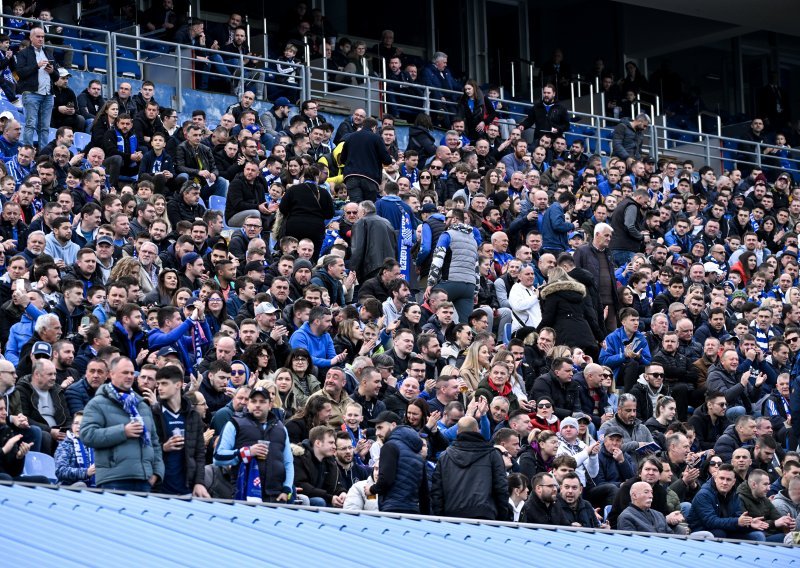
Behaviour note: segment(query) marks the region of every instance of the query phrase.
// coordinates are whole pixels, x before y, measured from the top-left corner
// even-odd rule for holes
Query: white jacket
[[[538,327],[542,318],[538,292],[534,287],[528,288],[518,281],[514,285],[509,293],[508,300],[510,306],[513,312],[512,323],[512,331],[515,331],[524,326],[534,327]]]
[[[344,510],[361,511],[378,511],[378,501],[377,496],[369,500],[365,494],[365,487],[375,483],[371,476],[368,479],[356,482],[348,491],[343,507]]]

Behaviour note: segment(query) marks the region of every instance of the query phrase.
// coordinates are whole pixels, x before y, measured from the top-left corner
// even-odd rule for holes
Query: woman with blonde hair
[[[109,281],[117,281],[124,277],[130,277],[135,279],[137,283],[140,281],[141,271],[141,265],[138,259],[131,257],[123,257],[116,262],[110,272]],[[138,302],[142,302],[145,297],[145,292],[141,290],[141,284],[137,300]]]
[[[470,393],[474,392],[488,371],[491,360],[491,353],[487,344],[475,342],[467,350],[464,362],[460,368],[460,374],[467,386]]]
[[[272,405],[281,422],[285,422],[285,412],[282,405],[282,401],[276,384],[273,380],[267,379],[261,379],[256,381],[253,388],[262,388],[271,394],[272,401]]]
[[[165,196],[160,194],[154,194],[150,197],[149,202],[154,205],[156,211],[156,215],[155,219],[163,221],[166,225],[167,229],[166,230],[167,234],[173,231],[167,215],[167,201]]]

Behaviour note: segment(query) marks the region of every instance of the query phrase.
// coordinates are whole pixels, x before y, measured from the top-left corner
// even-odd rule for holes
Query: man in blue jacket
[[[330,310],[323,306],[317,306],[311,310],[308,321],[292,334],[289,342],[292,349],[305,348],[311,355],[314,365],[318,367],[320,376],[324,376],[329,368],[346,360],[348,354],[346,350],[337,355],[334,349],[333,342],[328,332],[332,324],[332,315]]]
[[[570,232],[575,230],[578,225],[565,220],[565,211],[575,204],[575,196],[571,193],[567,191],[560,194],[556,202],[551,205],[545,212],[542,221],[541,232],[543,242],[541,252],[543,253],[548,252],[556,255],[567,250],[568,246],[568,241],[567,237]]]
[[[204,307],[202,302],[197,302],[193,314],[184,321],[181,321],[180,311],[174,305],[161,308],[158,313],[158,328],[152,331],[148,337],[148,346],[150,351],[157,350],[167,346],[173,347],[177,352],[187,375],[192,372],[197,361],[194,351],[195,346],[201,347],[211,341],[211,333],[204,316]],[[195,333],[195,323],[200,325],[200,334]]]
[[[640,373],[640,369],[650,364],[652,358],[647,340],[643,334],[638,331],[639,321],[638,312],[632,308],[623,308],[620,312],[621,327],[607,336],[605,340],[606,347],[601,350],[600,357],[600,363],[611,368],[615,376],[615,382],[619,386],[621,381],[625,392],[629,392],[636,382]]]
[[[743,509],[735,489],[736,475],[731,464],[722,464],[714,477],[705,483],[693,500],[688,520],[692,532],[703,530],[711,532],[717,538],[734,538],[758,541],[765,541],[763,530],[769,524],[760,517],[752,517]]]

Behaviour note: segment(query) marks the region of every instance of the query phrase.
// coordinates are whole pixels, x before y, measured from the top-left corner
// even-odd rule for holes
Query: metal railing
[[[56,51],[72,51],[74,56],[86,56],[88,70],[105,72],[108,94],[114,93],[123,70],[135,64],[142,78],[174,86],[176,95],[173,105],[180,113],[183,109],[182,92],[207,79],[219,79],[231,83],[239,93],[246,87],[264,98],[273,96],[276,88],[295,94],[288,98],[296,100],[331,97],[364,108],[369,116],[399,111],[409,118],[421,112],[445,118],[454,116],[461,92],[388,79],[383,68],[379,77],[365,68],[356,73],[330,68],[326,57],[311,58],[310,49],[307,45],[303,64],[291,64],[259,56],[227,53],[203,47],[182,45],[153,38],[148,34],[111,32],[58,23],[77,37],[77,41],[53,47]],[[704,111],[698,115],[697,131],[668,126],[666,116],[660,116],[660,99],[653,94],[654,102],[638,101],[631,112],[638,113],[644,109],[651,118],[651,125],[645,139],[645,153],[657,159],[660,155],[695,159],[718,169],[736,163],[749,166],[781,168],[800,173],[800,156],[790,149],[723,136],[721,118],[716,114]],[[594,83],[573,83],[571,116],[574,125],[567,137],[585,138],[592,152],[607,155],[612,152],[611,141],[614,129],[621,120],[604,116],[605,104],[603,93],[598,93]],[[531,104],[504,97],[501,90],[502,118],[510,122],[518,122],[526,117]],[[297,84],[287,85],[276,70],[278,64],[295,68]],[[575,110],[576,103],[583,95],[587,84],[590,106],[588,113]],[[716,120],[716,134],[703,132],[703,116],[708,116]],[[599,95],[599,113],[595,112],[595,97]],[[28,19],[30,23],[38,24],[40,20]],[[105,65],[89,64],[98,60]]]

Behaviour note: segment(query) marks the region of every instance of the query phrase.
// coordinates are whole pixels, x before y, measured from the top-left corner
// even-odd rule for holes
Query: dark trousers
[[[348,196],[351,202],[358,203],[367,200],[375,202],[378,198],[379,192],[379,187],[377,183],[367,178],[360,176],[348,176],[345,181],[348,191]]]
[[[636,383],[643,369],[643,365],[639,364],[638,361],[633,360],[627,362],[620,368],[616,378],[616,385],[618,389],[621,383],[623,390],[627,394]]]

